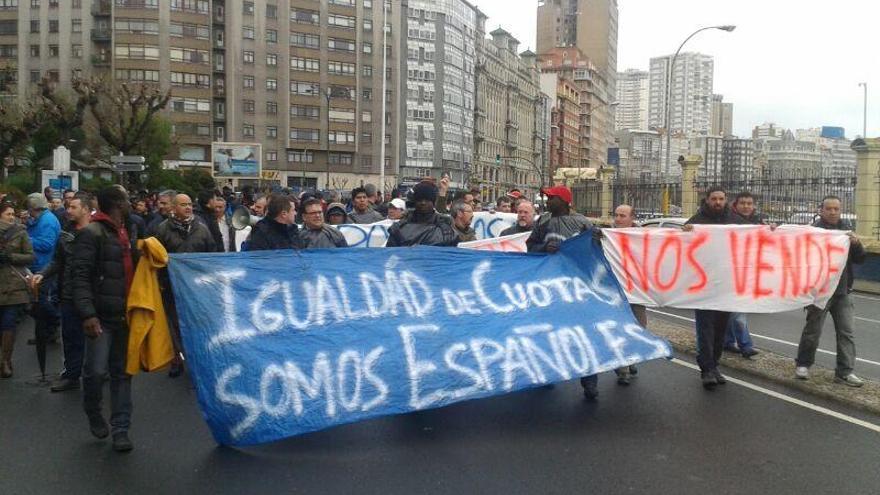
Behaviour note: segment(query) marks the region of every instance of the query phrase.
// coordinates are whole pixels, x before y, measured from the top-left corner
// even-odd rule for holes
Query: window
[[[254,137],[255,133],[253,124],[244,124],[243,127],[242,135],[245,137]]]
[[[31,8],[36,9],[38,9],[40,6],[40,0],[31,0],[30,3]]]
[[[123,80],[143,83],[152,82],[159,83],[159,71],[153,70],[127,69],[117,69],[115,72],[115,78],[119,80]]]
[[[49,7],[52,8],[58,8],[59,4],[59,1],[57,0],[49,0]],[[17,6],[17,0],[15,0],[16,4]],[[6,0],[8,1],[10,0]]]
[[[209,4],[208,0],[171,0],[171,10],[207,14],[209,11]],[[137,2],[139,0],[127,0],[131,3]],[[146,0],[150,2],[155,0]]]
[[[339,153],[331,152],[328,156],[328,160],[330,164],[341,165],[352,165],[353,155],[349,153]]]
[[[116,44],[114,52],[116,57],[120,59],[145,60],[159,60],[159,47],[154,45],[126,44]]]
[[[371,54],[372,52],[372,43],[365,42],[363,43],[363,47],[362,49],[364,54]]]
[[[320,115],[320,107],[315,106],[292,105],[290,108],[290,116],[294,118],[314,120],[318,119]]]
[[[251,1],[244,1],[243,4],[243,14],[246,15],[253,15],[254,13],[254,3]]]
[[[179,97],[175,98],[171,98],[170,104],[172,111],[188,113],[209,113],[211,110],[211,103],[209,99],[190,98]]]
[[[271,78],[267,78],[266,81],[266,90],[269,91],[276,91],[277,89],[277,79]]]
[[[243,63],[248,64],[253,64],[255,59],[254,52],[255,51],[253,51],[247,50],[243,51]]]
[[[320,36],[311,34],[299,33],[292,33],[290,37],[290,45],[300,47],[316,49],[319,49],[320,45]]]
[[[35,58],[40,56],[40,45],[30,45],[30,56]]]
[[[0,45],[0,58],[17,58],[17,45]]]
[[[243,112],[248,114],[252,114],[255,113],[255,101],[253,100],[243,100]]]
[[[374,68],[370,65],[363,65],[362,68],[362,75],[365,77],[372,77],[373,69]]]
[[[290,140],[295,141],[319,142],[319,130],[313,129],[291,128],[290,131]]]
[[[0,34],[17,34],[17,22],[13,20],[9,21],[0,21]],[[30,33],[40,33],[40,20],[30,20]],[[11,25],[12,29],[11,31],[6,28],[5,25]]]
[[[277,137],[277,127],[275,126],[267,126],[266,129],[266,137],[272,139],[276,139]]]
[[[243,30],[243,39],[255,40],[255,32],[253,27],[246,26],[242,28]]]
[[[206,40],[210,38],[210,31],[209,26],[205,25],[187,23],[171,22],[169,25],[169,32],[170,36],[192,38]],[[151,34],[158,34],[158,27],[157,23],[151,23],[156,25],[156,32]],[[145,22],[146,24],[150,22]]]
[[[71,5],[72,8],[75,9],[80,9],[82,5],[81,6],[81,1],[83,0],[72,0]]]
[[[334,107],[330,107],[329,118],[330,122],[345,123],[354,123],[355,117],[355,113],[354,109],[347,109]]]
[[[351,52],[355,52],[355,42],[351,40],[340,39],[334,38],[328,38],[328,47],[330,50]]]
[[[313,163],[314,157],[313,152],[306,150],[301,151],[288,151],[287,155],[288,157],[288,162],[307,163]]]
[[[290,91],[292,94],[304,96],[316,96],[320,95],[320,84],[316,82],[290,81]]]
[[[320,68],[320,60],[308,58],[292,57],[290,60],[290,66],[291,70],[303,71],[308,72],[319,72]]]
[[[157,35],[159,32],[158,22],[140,19],[127,19],[121,18],[114,21],[114,30],[118,33],[147,34]],[[173,25],[171,31],[174,35]]]
[[[363,30],[366,31],[372,31],[372,20],[368,19],[364,19],[363,22]]]
[[[176,62],[180,62],[204,64],[207,65],[209,61],[208,51],[204,50],[200,50],[183,48],[177,48],[173,47],[169,49],[170,56],[170,60]]]
[[[357,24],[355,17],[331,14],[328,17],[328,27],[334,27],[348,29],[354,29]]]
[[[178,72],[171,71],[171,86],[184,86],[201,87],[206,88],[210,87],[210,76],[206,74],[202,74]]]
[[[41,76],[41,74],[39,70],[34,70],[36,71],[30,71],[30,82],[32,83],[36,83],[40,82]]]
[[[361,133],[360,143],[368,144],[372,142],[372,133],[369,131],[365,131]]]
[[[115,4],[117,7],[128,8],[141,8],[156,9],[158,8],[159,0],[115,0]],[[178,1],[172,1],[172,9],[177,3],[181,3]]]
[[[276,67],[277,65],[277,54],[267,54],[266,57],[266,65],[270,67]]]
[[[356,95],[356,91],[354,87],[334,85],[330,85],[330,90],[331,98],[340,98],[354,100]]]
[[[49,45],[49,57],[58,57],[59,55],[59,45]]]
[[[272,151],[267,150],[266,153],[266,157],[265,157],[267,162],[276,162],[277,160],[277,151],[272,150]],[[277,128],[276,130],[276,135],[277,133]]]
[[[82,20],[80,19],[72,19],[71,22],[71,29],[72,33],[81,33],[82,31]]]
[[[272,29],[267,29],[266,32],[266,42],[271,43],[277,43],[278,38],[277,31],[278,30]]]
[[[329,141],[336,144],[355,144],[355,136],[354,132],[348,131],[331,130],[329,133]]]
[[[83,45],[81,44],[72,44],[71,47],[71,54],[72,58],[79,59],[83,58]]]
[[[362,100],[365,101],[371,101],[372,99],[372,89],[368,88],[366,88],[362,90]]]
[[[356,71],[356,67],[354,63],[341,62],[335,61],[328,61],[328,73],[335,75],[354,76]]]
[[[333,5],[339,5],[343,6],[354,7],[355,5],[355,0],[329,0],[329,3]]]
[[[57,33],[59,30],[59,21],[57,20],[49,20],[49,32],[52,33]]]
[[[367,123],[373,122],[372,121],[372,112],[370,111],[362,111],[362,122]]]
[[[243,76],[243,88],[246,89],[254,89],[255,87],[255,81],[253,76]]]
[[[273,19],[277,18],[277,6],[273,4],[267,4],[266,7],[266,17],[269,18]]]
[[[269,115],[276,115],[278,110],[278,106],[276,102],[270,101],[266,103],[266,114]]]
[[[291,8],[290,15],[290,21],[297,23],[318,25],[320,22],[320,15],[318,11],[309,10],[297,8]]]

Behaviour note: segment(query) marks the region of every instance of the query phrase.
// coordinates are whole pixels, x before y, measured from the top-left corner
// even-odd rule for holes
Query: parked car
[[[682,229],[688,219],[681,217],[663,217],[661,218],[653,218],[640,222],[640,226],[646,228],[665,228]]]

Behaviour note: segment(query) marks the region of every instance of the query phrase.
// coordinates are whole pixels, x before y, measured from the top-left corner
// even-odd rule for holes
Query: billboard
[[[262,170],[262,153],[261,144],[255,143],[236,143],[214,142],[212,148],[213,177],[218,178],[237,178],[260,179]]]
[[[41,189],[48,187],[52,187],[52,194],[53,198],[61,198],[63,191],[69,189],[74,191],[79,190],[79,171],[67,171],[63,172],[52,170],[41,170]]]

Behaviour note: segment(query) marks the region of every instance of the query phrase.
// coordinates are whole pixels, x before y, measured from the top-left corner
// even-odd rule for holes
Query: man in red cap
[[[542,217],[538,222],[527,241],[528,252],[539,252],[554,253],[558,252],[561,242],[582,233],[593,229],[591,222],[584,216],[571,211],[572,194],[569,188],[561,185],[548,188],[542,188],[542,193],[547,196],[546,205],[551,217]],[[581,378],[585,398],[589,400],[595,400],[598,395],[597,383],[598,377],[596,374]]]

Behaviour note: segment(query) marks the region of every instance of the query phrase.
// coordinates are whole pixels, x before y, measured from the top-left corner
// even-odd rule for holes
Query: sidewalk
[[[810,368],[810,380],[805,381],[794,378],[795,363],[792,359],[761,349],[761,353],[750,360],[725,352],[720,363],[724,366],[830,400],[841,402],[849,406],[875,414],[880,415],[880,383],[867,380],[862,388],[853,388],[834,383],[834,371],[816,365]],[[685,326],[649,318],[648,328],[657,335],[667,339],[675,350],[691,355],[696,355],[695,333],[693,326]]]

